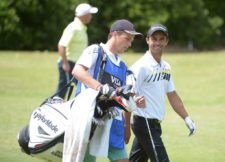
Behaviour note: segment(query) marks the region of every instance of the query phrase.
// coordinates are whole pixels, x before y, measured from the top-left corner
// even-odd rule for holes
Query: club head
[[[194,134],[194,129],[191,129],[189,135],[190,136]]]

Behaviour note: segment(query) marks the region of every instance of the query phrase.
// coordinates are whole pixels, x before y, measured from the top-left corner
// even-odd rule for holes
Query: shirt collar
[[[157,65],[161,66],[162,64],[162,60],[160,60],[160,63],[157,62],[149,51],[146,51],[145,55],[146,59],[148,59],[151,63],[153,66],[157,66]]]
[[[109,50],[105,44],[101,43],[100,44],[103,48],[103,49],[112,62],[118,66],[119,66],[121,59],[119,55],[113,53]]]
[[[74,23],[76,24],[80,24],[78,25],[84,28],[86,28],[86,25],[82,23],[82,21],[77,17],[74,18]]]

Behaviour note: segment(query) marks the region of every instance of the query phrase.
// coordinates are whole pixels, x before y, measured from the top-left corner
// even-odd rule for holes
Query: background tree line
[[[223,46],[225,43],[225,3],[221,0],[216,0],[212,1],[208,0],[128,0],[87,0],[87,2],[99,8],[98,14],[94,15],[93,20],[88,29],[90,43],[105,42],[108,34],[111,23],[117,19],[125,18],[135,23],[136,29],[146,35],[149,26],[154,23],[163,23],[168,27],[169,33],[170,45],[173,45],[186,47],[188,44],[193,46],[198,49],[209,49]],[[0,0],[0,49],[5,50],[56,50],[58,41],[66,25],[74,19],[74,10],[77,4],[85,1],[79,0]],[[145,39],[138,39],[134,44],[134,50],[145,50],[146,46]]]

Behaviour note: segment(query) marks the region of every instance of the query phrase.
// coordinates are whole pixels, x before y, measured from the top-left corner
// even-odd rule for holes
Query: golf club
[[[143,111],[143,115],[145,119],[147,127],[149,134],[149,135],[153,149],[156,161],[156,162],[160,162],[159,161],[157,153],[153,139],[150,128],[148,121],[146,117],[145,111]]]
[[[66,78],[68,84],[70,81],[70,79],[69,72],[66,73]]]

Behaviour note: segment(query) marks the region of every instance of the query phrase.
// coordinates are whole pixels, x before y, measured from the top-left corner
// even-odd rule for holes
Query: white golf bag
[[[65,102],[64,100],[58,97],[51,97],[34,110],[31,115],[30,120],[28,125],[21,129],[18,135],[18,142],[20,146],[22,151],[29,155],[52,162],[58,162],[62,161],[63,144],[64,138],[64,134],[65,130],[71,110],[75,101],[75,98]],[[122,109],[125,111],[131,111],[127,109],[123,101],[118,96],[113,99],[109,99],[103,95],[99,94],[96,98],[96,104],[93,116],[89,139],[91,139],[97,126],[101,123],[101,119],[107,115],[108,118],[113,118],[116,114],[113,108],[113,107],[117,107]],[[129,88],[125,88],[117,95],[122,96],[129,95]]]
[[[54,97],[49,99],[43,104],[34,110],[31,115],[30,120],[28,125],[21,129],[18,135],[18,141],[22,151],[32,156],[54,162],[61,161],[62,159],[63,141],[64,137],[64,133],[70,111],[71,106],[73,103],[74,99],[66,102],[58,97]]]

